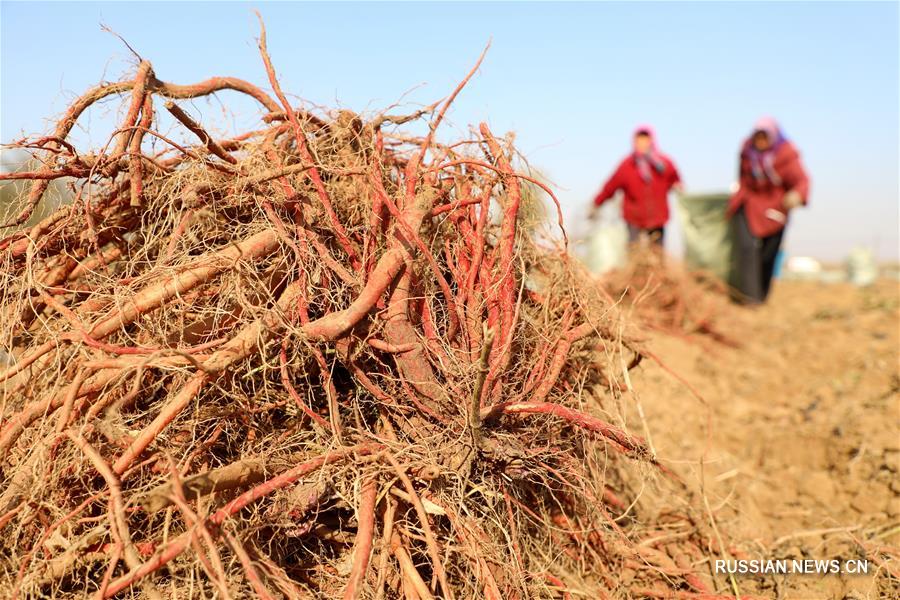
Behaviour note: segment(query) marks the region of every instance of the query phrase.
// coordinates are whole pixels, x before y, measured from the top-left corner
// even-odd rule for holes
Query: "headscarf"
[[[646,134],[650,140],[650,149],[645,153],[634,152],[634,156],[638,170],[642,179],[646,182],[650,182],[652,178],[652,169],[661,175],[665,170],[665,162],[656,145],[656,137],[653,128],[648,125],[641,125],[636,128],[633,135],[634,138],[639,134]]]
[[[774,168],[775,156],[777,150],[786,140],[780,127],[775,119],[771,117],[763,117],[756,122],[748,146],[748,155],[753,176],[758,181],[768,180],[775,186],[781,185],[782,180]],[[770,142],[769,148],[762,152],[756,149],[752,141],[752,136],[759,132],[765,132]]]

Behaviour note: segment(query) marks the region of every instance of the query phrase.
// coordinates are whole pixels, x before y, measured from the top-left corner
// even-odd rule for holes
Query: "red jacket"
[[[740,157],[740,187],[730,200],[727,213],[730,216],[743,206],[750,231],[756,237],[768,237],[783,229],[787,223],[788,213],[783,204],[783,198],[788,191],[795,190],[801,196],[803,203],[807,203],[809,191],[809,180],[796,149],[789,141],[785,141],[775,151],[773,167],[781,181],[777,186],[767,178],[757,179],[753,176],[749,151],[749,140],[744,144]]]
[[[598,206],[613,196],[619,189],[624,193],[623,216],[626,222],[642,229],[650,229],[661,228],[667,223],[669,216],[667,197],[670,189],[681,180],[673,162],[666,156],[661,156],[664,167],[662,173],[652,169],[650,182],[644,181],[638,169],[634,155],[629,155],[622,162],[594,199],[594,203]]]

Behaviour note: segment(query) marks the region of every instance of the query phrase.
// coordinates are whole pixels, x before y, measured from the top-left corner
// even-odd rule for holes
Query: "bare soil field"
[[[869,559],[869,576],[815,575],[735,576],[741,594],[788,599],[900,598],[896,583],[896,547],[900,541],[900,436],[898,432],[898,284],[884,279],[870,288],[808,282],[779,282],[768,305],[756,309],[736,308],[721,316],[717,327],[742,345],[737,349],[702,338],[686,339],[657,333],[648,342],[665,365],[692,384],[709,408],[657,364],[647,360],[633,376],[656,451],[662,461],[707,497],[711,519],[729,542],[734,557],[754,559]]]

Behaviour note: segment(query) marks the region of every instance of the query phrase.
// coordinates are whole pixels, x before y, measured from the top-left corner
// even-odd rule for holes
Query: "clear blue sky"
[[[558,185],[570,223],[576,227],[591,196],[627,150],[630,131],[637,122],[654,123],[663,149],[678,162],[689,191],[723,190],[733,182],[738,145],[758,115],[773,113],[801,150],[814,182],[810,208],[796,215],[786,241],[788,252],[840,260],[853,245],[871,245],[882,258],[898,259],[900,67],[898,3],[370,3],[1,3],[2,71],[0,78],[0,126],[3,141],[49,128],[47,117],[60,114],[73,95],[100,81],[117,79],[134,67],[134,61],[118,39],[99,30],[101,21],[122,35],[153,65],[159,78],[184,84],[215,75],[233,75],[264,85],[266,81],[255,45],[257,26],[251,8],[259,7],[267,21],[270,49],[284,88],[314,104],[372,111],[395,102],[425,103],[444,96],[469,68],[488,39],[494,40],[484,66],[451,111],[452,124],[460,129],[486,119],[495,131],[515,130],[521,150]],[[191,109],[206,122],[217,119],[223,129],[251,125],[258,117],[257,107],[231,96],[223,98],[237,114],[225,114],[219,101],[197,101]],[[102,144],[112,108],[108,104],[83,122],[92,143]]]

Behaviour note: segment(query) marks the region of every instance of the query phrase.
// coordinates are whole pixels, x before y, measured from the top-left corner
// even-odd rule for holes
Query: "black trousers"
[[[761,303],[765,301],[770,291],[776,260],[782,241],[784,230],[770,236],[761,238],[757,237],[751,232],[743,209],[739,210],[734,216],[736,255],[737,265],[736,286],[741,295],[737,298],[748,303]]]
[[[629,243],[634,243],[638,241],[642,234],[644,234],[654,243],[661,246],[663,245],[664,237],[664,228],[643,229],[629,223],[628,224]]]

